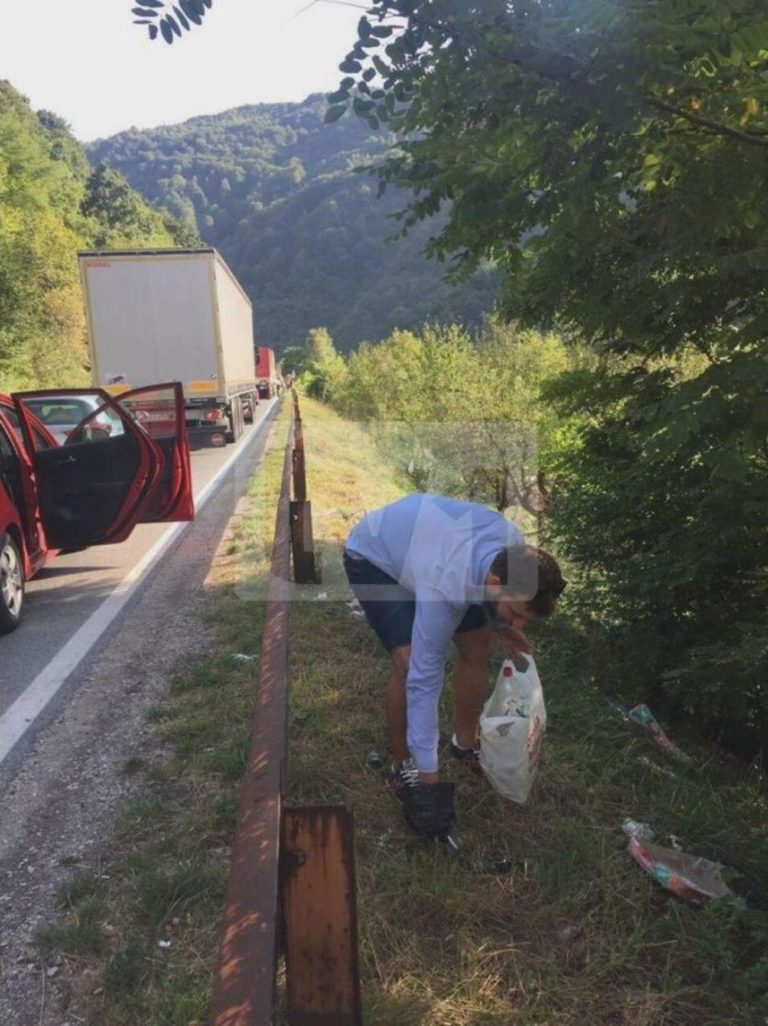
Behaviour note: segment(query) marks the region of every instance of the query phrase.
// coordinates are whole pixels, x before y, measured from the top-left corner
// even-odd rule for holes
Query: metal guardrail
[[[290,557],[292,548],[296,583],[317,581],[310,506],[307,495],[304,436],[296,392],[285,456],[272,553],[262,651],[248,762],[241,790],[239,818],[234,841],[211,1017],[211,1026],[271,1026],[276,1011],[278,966],[281,950],[285,957],[286,995],[285,1021],[291,1026],[362,1026],[357,937],[356,894],[351,811],[342,806],[285,807],[284,800],[287,752],[289,611],[291,598]]]

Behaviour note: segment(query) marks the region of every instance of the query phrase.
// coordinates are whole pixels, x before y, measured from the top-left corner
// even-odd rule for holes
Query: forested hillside
[[[394,189],[377,201],[377,185],[365,174],[354,171],[392,142],[390,134],[373,131],[351,116],[329,125],[324,125],[325,99],[314,95],[304,102],[250,106],[149,131],[131,130],[89,146],[90,158],[119,170],[149,200],[171,211],[222,253],[254,301],[258,339],[280,349],[303,342],[312,326],[325,325],[343,351],[364,339],[381,339],[397,327],[411,328],[433,319],[477,324],[494,303],[496,280],[492,271],[482,270],[463,286],[451,286],[442,279],[446,268],[423,258],[423,249],[434,227],[425,223],[406,240],[387,241],[399,230],[391,216],[405,205],[405,197]]]
[[[78,248],[190,244],[196,237],[168,216],[150,207],[117,172],[102,167],[92,168],[81,145],[72,137],[64,121],[48,111],[33,112],[26,100],[8,82],[0,82],[0,391],[21,387],[87,384],[84,316],[77,262]]]

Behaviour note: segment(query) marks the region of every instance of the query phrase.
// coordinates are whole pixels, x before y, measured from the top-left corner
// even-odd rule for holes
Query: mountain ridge
[[[390,189],[378,200],[376,183],[358,170],[395,142],[393,135],[381,130],[373,131],[351,115],[329,126],[323,122],[326,103],[323,94],[312,94],[303,101],[243,105],[215,114],[200,115],[174,125],[145,130],[130,129],[86,147],[93,163],[104,163],[124,174],[133,187],[155,205],[166,209],[220,251],[254,302],[257,339],[279,350],[303,342],[310,328],[325,325],[344,352],[361,342],[382,339],[395,328],[417,328],[427,321],[458,321],[475,327],[493,307],[496,283],[492,270],[481,271],[470,282],[457,286],[443,281],[444,269],[421,254],[435,225],[421,224],[407,238],[388,242],[399,229],[393,215],[405,205],[405,196]]]

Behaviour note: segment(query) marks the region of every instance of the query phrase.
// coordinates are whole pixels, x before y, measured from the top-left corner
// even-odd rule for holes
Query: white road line
[[[135,592],[146,570],[164,554],[180,534],[191,527],[191,522],[182,522],[169,527],[142,558],[121,580],[101,604],[0,718],[0,765],[48,704]],[[233,464],[251,445],[260,434],[270,417],[267,412],[244,445],[233,452],[216,474],[195,499],[196,512],[199,513]]]

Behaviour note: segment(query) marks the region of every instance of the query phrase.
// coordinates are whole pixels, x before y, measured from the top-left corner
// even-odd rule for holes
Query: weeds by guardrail
[[[271,1026],[277,1009],[277,977],[280,954],[285,956],[285,1022],[293,1026],[362,1026],[358,956],[355,877],[351,812],[343,806],[286,807],[284,801],[287,733],[289,618],[292,584],[289,574],[292,549],[295,584],[317,582],[310,503],[307,498],[304,438],[298,398],[294,391],[292,420],[287,443],[276,520],[258,686],[255,703],[249,757],[240,797],[240,811],[232,855],[211,1021],[212,1026]]]

